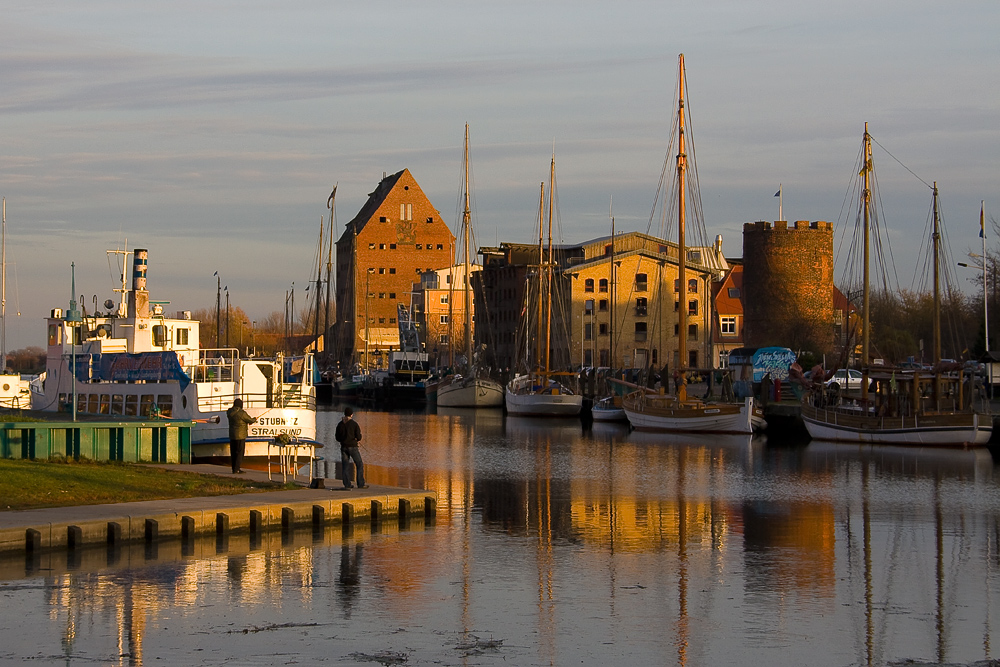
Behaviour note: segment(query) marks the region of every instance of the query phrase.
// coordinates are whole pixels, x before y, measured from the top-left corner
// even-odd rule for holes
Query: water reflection
[[[382,662],[401,655],[411,664],[622,664],[695,665],[737,663],[876,665],[904,659],[965,664],[992,657],[1000,529],[1000,490],[989,453],[822,444],[781,448],[747,436],[677,436],[631,432],[622,425],[505,417],[500,411],[449,410],[433,414],[357,413],[372,483],[425,487],[437,492],[439,512],[435,525],[390,523],[240,536],[160,543],[152,554],[142,546],[61,553],[0,562],[0,590],[8,601],[0,615],[7,642],[0,659],[140,665],[168,654],[173,662],[265,664],[322,660]],[[330,412],[319,419],[319,432],[330,435],[340,413]]]

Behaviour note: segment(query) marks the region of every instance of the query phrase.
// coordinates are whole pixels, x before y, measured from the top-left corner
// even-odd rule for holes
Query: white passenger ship
[[[316,442],[314,376],[317,372],[312,355],[242,358],[238,349],[200,349],[199,322],[184,310],[174,318],[163,315],[163,304],[151,301],[146,288],[147,250],[137,248],[133,253],[111,252],[133,256],[132,288],[127,290],[124,271],[119,305],[106,301],[107,312],[80,315],[72,299],[69,310],[53,309],[48,320],[47,368],[40,381],[33,384],[32,409],[47,411],[72,412],[75,398],[77,414],[107,417],[168,418],[196,421],[191,435],[192,456],[199,460],[220,461],[229,459],[228,422],[225,411],[240,397],[247,412],[258,421],[249,427],[245,457],[251,463],[274,454],[274,439],[286,433],[300,456],[310,457],[321,444]]]

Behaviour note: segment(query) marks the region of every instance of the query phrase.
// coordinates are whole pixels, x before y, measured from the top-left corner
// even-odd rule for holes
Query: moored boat
[[[810,435],[813,439],[855,443],[950,446],[967,447],[987,444],[992,434],[992,416],[974,411],[975,381],[965,377],[961,366],[951,369],[941,359],[940,307],[940,241],[938,191],[936,181],[933,187],[933,225],[931,242],[933,273],[934,326],[932,346],[933,371],[894,372],[866,365],[871,361],[869,259],[868,239],[873,235],[873,193],[874,169],[872,157],[872,141],[866,122],[862,145],[862,162],[859,173],[862,179],[859,206],[864,243],[863,251],[862,318],[862,379],[860,400],[849,404],[826,405],[825,395],[817,394],[812,404],[802,405],[802,418]]]
[[[236,348],[201,349],[199,342],[199,324],[186,310],[173,317],[164,315],[162,305],[151,302],[146,288],[147,250],[130,251],[110,251],[119,256],[133,255],[132,286],[127,290],[123,260],[121,299],[117,305],[109,298],[105,303],[106,313],[81,314],[72,298],[68,310],[53,309],[48,320],[48,346],[44,381],[33,384],[32,408],[44,411],[105,416],[109,419],[125,417],[193,420],[191,448],[193,458],[211,461],[229,460],[229,443],[226,410],[240,397],[248,414],[258,420],[249,427],[245,457],[249,464],[260,463],[274,453],[274,439],[284,434],[300,456],[310,459],[321,444],[316,441],[314,379],[318,375],[312,355],[243,358]]]
[[[601,399],[594,403],[591,409],[591,414],[594,421],[612,422],[617,421],[627,421],[627,416],[622,406],[622,397],[613,395]]]

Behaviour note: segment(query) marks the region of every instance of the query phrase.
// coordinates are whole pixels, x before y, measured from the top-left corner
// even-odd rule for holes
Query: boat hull
[[[766,426],[752,397],[747,397],[743,404],[709,403],[681,403],[670,397],[632,395],[623,400],[623,406],[629,421],[636,430],[672,432],[733,433],[749,434]]]
[[[960,447],[986,445],[992,434],[991,416],[974,413],[952,413],[906,417],[883,417],[854,414],[840,410],[816,408],[806,405],[802,409],[802,418],[812,439],[853,443],[928,446],[956,446]]]
[[[447,383],[443,381],[438,383],[436,391],[436,398],[438,406],[445,407],[503,407],[505,399],[503,387],[494,381],[483,378],[459,378]]]
[[[505,403],[508,414],[526,416],[550,416],[555,417],[578,416],[582,409],[583,397],[572,392],[560,384],[546,380],[545,387],[535,385],[535,379],[527,376],[517,376],[508,383],[505,390]]]

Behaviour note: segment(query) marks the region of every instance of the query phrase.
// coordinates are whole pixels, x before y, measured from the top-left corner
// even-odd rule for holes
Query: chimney
[[[148,251],[144,249],[134,249],[133,258],[132,288],[129,294],[129,307],[134,317],[149,318],[149,296],[146,287],[146,279]]]

